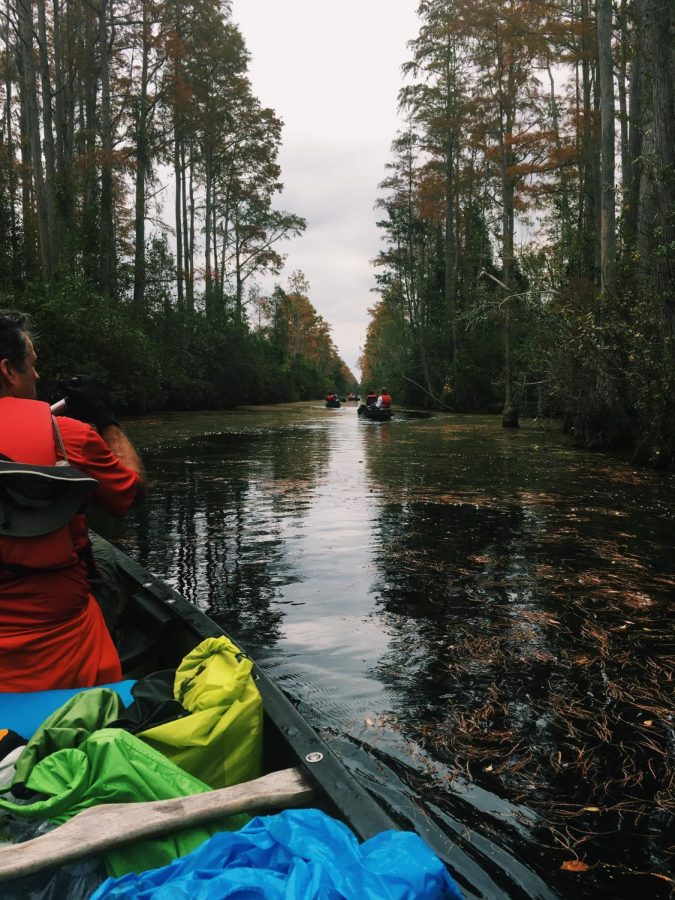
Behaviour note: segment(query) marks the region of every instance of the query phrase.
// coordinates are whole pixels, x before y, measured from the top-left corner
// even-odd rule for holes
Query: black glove
[[[82,421],[93,423],[100,433],[108,425],[119,423],[112,406],[112,402],[107,388],[96,376],[76,375],[66,381],[61,382],[60,386],[64,392],[67,403],[67,411],[69,415]]]

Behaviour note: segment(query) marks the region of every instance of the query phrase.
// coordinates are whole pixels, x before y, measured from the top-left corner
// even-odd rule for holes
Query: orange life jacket
[[[57,453],[52,415],[49,405],[41,401],[2,397],[0,401],[0,452],[11,460],[31,465],[54,466],[57,460]],[[18,571],[59,569],[78,564],[81,558],[75,548],[70,522],[52,532],[36,537],[12,537],[0,536],[0,568]]]
[[[382,408],[390,408],[392,404],[392,397],[388,394],[381,394],[382,404]]]

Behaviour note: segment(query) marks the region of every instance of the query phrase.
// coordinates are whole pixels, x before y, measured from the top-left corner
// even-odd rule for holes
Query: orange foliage
[[[420,218],[424,220],[440,223],[444,220],[445,180],[438,172],[427,168],[420,179],[417,194],[417,211]]]

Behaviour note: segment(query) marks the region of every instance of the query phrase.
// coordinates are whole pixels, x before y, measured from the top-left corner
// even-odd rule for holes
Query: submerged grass
[[[420,726],[416,737],[438,758],[510,800],[537,810],[545,827],[539,839],[589,866],[603,864],[633,872],[647,869],[666,882],[675,847],[672,823],[675,810],[675,724],[673,710],[675,667],[671,637],[674,625],[665,604],[630,589],[614,590],[601,578],[590,596],[578,578],[573,590],[565,578],[550,586],[547,608],[557,607],[557,614],[537,609],[518,608],[519,604],[490,605],[489,617],[474,616],[454,625],[452,642],[446,645],[443,715]]]
[[[400,598],[416,596],[416,636],[430,651],[416,680],[432,682],[443,703],[427,704],[416,725],[409,717],[406,731],[429,755],[510,802],[522,804],[538,814],[535,839],[551,853],[551,864],[571,878],[590,873],[601,896],[621,896],[620,879],[652,878],[651,897],[673,888],[672,865],[675,852],[675,659],[674,578],[647,565],[643,556],[625,551],[634,536],[585,535],[550,503],[545,515],[531,518],[495,499],[491,508],[506,520],[493,529],[497,537],[478,551],[466,552],[457,540],[435,553],[428,534],[423,550],[401,532],[386,537],[402,569],[389,569],[387,582],[396,582],[397,603],[388,602],[390,611],[404,608]],[[604,894],[597,879],[601,869],[609,892]],[[439,587],[440,559],[445,563],[443,585]],[[464,496],[454,501],[465,508],[473,504]],[[402,583],[414,571],[414,589]],[[447,567],[449,554],[454,553],[458,564]],[[408,625],[408,642],[415,632]]]

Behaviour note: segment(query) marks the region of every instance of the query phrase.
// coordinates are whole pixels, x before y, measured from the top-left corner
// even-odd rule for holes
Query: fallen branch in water
[[[453,411],[451,407],[447,406],[443,401],[433,395],[430,391],[426,389],[421,385],[410,378],[402,374],[403,379],[416,386],[431,398],[436,403],[440,405],[444,409],[449,411]]]

